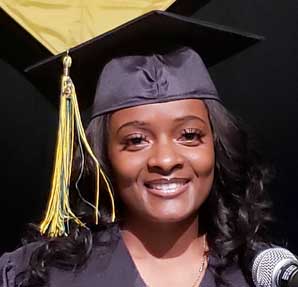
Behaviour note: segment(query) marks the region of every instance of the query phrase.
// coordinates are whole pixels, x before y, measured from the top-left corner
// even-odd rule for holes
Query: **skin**
[[[189,99],[158,104],[145,105],[119,110],[112,114],[109,125],[109,138],[108,153],[112,166],[115,189],[125,206],[122,234],[125,243],[141,275],[147,284],[154,287],[170,285],[175,286],[191,286],[197,277],[204,251],[204,235],[199,232],[198,210],[208,196],[213,183],[215,158],[212,131],[206,107],[202,101],[195,99]],[[172,183],[170,187],[163,184]]]

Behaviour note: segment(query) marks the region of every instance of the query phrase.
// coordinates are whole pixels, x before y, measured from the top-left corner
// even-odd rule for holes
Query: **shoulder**
[[[98,232],[94,234],[94,240],[91,255],[84,265],[72,270],[64,270],[60,268],[51,268],[50,272],[49,285],[57,287],[64,286],[80,287],[101,286],[117,287],[120,286],[145,286],[143,285],[136,285],[139,279],[138,273],[133,263],[120,234],[117,226],[102,232]]]
[[[222,272],[220,276],[228,285],[230,287],[249,287],[251,286],[247,281],[241,269],[238,264],[234,263],[233,264],[225,267],[222,267],[221,270]],[[209,259],[208,266],[203,283],[205,283],[200,286],[204,287],[217,286],[215,282],[215,270],[220,264],[220,260],[215,256],[210,255]]]
[[[54,265],[48,266],[49,275],[47,285],[58,287],[70,286],[77,287],[104,286],[116,287],[119,286],[145,286],[139,284],[140,278],[126,247],[123,241],[118,227],[114,226],[103,231],[93,233],[93,244],[90,256],[84,265],[72,269],[59,267]],[[44,242],[35,242],[22,247],[12,252],[3,254],[0,260],[0,287],[16,287],[21,282],[25,272],[29,266],[32,255]]]
[[[47,241],[39,241],[33,242],[25,245],[11,252],[6,252],[0,256],[0,287],[9,287],[18,286],[22,279],[30,264],[30,261],[34,253],[38,248],[47,243]],[[94,244],[92,252],[90,257],[86,265],[90,265],[95,261],[99,262],[102,265],[107,262],[109,257],[111,257],[119,239],[118,229],[114,227],[115,228],[109,228],[101,232],[97,232],[93,234]],[[61,270],[49,267],[50,273],[57,274],[63,273],[63,276],[65,276],[65,270],[61,269]],[[60,277],[58,275],[58,280]],[[107,260],[100,260],[105,259]]]
[[[11,287],[16,285],[16,279],[19,274],[21,274],[28,268],[30,260],[32,254],[38,247],[42,245],[42,242],[33,242],[35,243],[30,243],[19,248],[11,252],[4,253],[0,258],[0,287],[4,286]]]
[[[223,276],[224,276],[226,280],[231,286],[244,287],[248,287],[250,286],[245,277],[242,271],[238,265],[236,264],[234,264],[234,265],[228,268],[227,269],[224,273]]]

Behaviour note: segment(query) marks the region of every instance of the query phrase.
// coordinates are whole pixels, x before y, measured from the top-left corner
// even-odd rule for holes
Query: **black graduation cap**
[[[125,55],[156,53],[164,53],[180,46],[192,47],[202,58],[206,66],[209,67],[243,50],[261,40],[261,36],[239,31],[235,29],[182,16],[167,12],[159,11],[152,11],[106,33],[81,44],[69,50],[73,63],[71,69],[71,76],[76,88],[79,99],[80,107],[84,109],[92,104],[98,78],[101,70],[106,63],[113,58]],[[41,92],[54,102],[58,101],[60,78],[62,71],[61,60],[65,52],[47,59],[29,67],[25,70],[29,78]]]
[[[106,183],[111,197],[112,213],[114,218],[114,209],[112,193],[105,175],[88,144],[80,118],[78,104],[76,100],[76,93],[79,100],[80,108],[85,109],[92,105],[99,75],[106,63],[118,57],[133,55],[162,54],[168,53],[180,47],[188,47],[200,55],[207,68],[223,60],[258,42],[262,37],[230,28],[198,20],[168,12],[158,11],[152,11],[90,40],[69,49],[68,54],[64,52],[41,61],[25,69],[26,75],[35,86],[48,98],[55,103],[60,102],[60,113],[58,137],[52,188],[49,203],[45,217],[41,225],[41,232],[53,236],[57,236],[67,234],[66,222],[71,219],[80,225],[84,225],[71,210],[68,199],[72,152],[73,148],[73,131],[70,123],[75,122],[76,130],[79,134],[74,138],[80,138],[81,144],[94,160],[97,166],[98,178],[101,176]],[[32,50],[28,49],[30,53],[36,53],[40,58],[47,53],[37,46],[32,46]],[[96,221],[98,217],[98,188],[95,211]]]

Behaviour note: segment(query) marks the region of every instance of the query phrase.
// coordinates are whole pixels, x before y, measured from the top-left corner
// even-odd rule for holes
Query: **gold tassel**
[[[61,84],[60,109],[57,142],[53,175],[50,196],[45,216],[40,225],[40,230],[41,234],[47,233],[48,237],[67,236],[69,231],[67,226],[70,220],[81,226],[86,226],[72,211],[69,203],[70,181],[72,167],[74,143],[74,132],[77,131],[77,135],[88,153],[94,162],[96,170],[96,187],[95,210],[95,223],[98,224],[99,211],[98,207],[99,203],[99,178],[102,177],[109,193],[111,201],[111,221],[114,222],[115,218],[115,209],[113,196],[111,188],[107,178],[104,172],[101,168],[87,140],[81,120],[76,94],[74,85],[69,75],[69,71],[72,61],[67,51],[67,55],[63,58],[63,65],[64,69]]]

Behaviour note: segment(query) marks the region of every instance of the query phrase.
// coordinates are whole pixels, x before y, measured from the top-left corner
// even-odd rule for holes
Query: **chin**
[[[167,211],[169,210],[163,211],[159,210],[154,212],[150,212],[149,218],[150,218],[152,222],[164,224],[162,223],[177,223],[182,222],[188,219],[192,219],[198,215],[197,210],[193,211],[185,212],[185,210],[184,210],[181,212],[177,211],[179,210]]]

